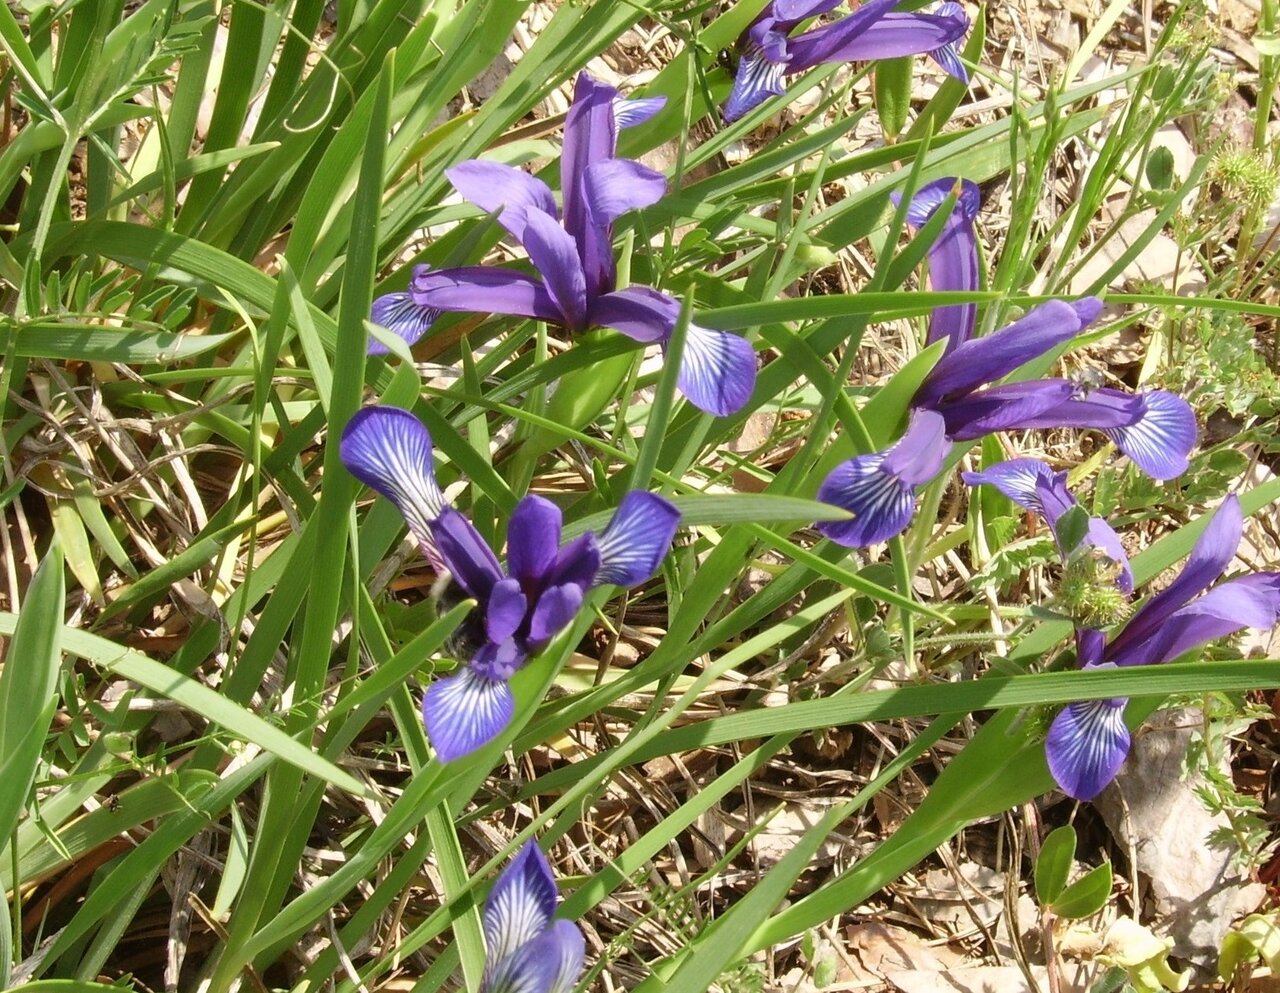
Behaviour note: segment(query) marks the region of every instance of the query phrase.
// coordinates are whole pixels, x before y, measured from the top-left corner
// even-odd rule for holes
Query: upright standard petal
[[[526,495],[517,505],[509,520],[507,542],[507,561],[509,574],[532,587],[542,580],[552,569],[558,556],[563,519],[561,509],[549,499],[535,495]]]
[[[1112,781],[1126,758],[1130,745],[1130,735],[1124,720],[1125,699],[1105,699],[1067,705],[1052,722],[1046,741],[1046,755],[1051,773],[1061,789],[1077,800],[1085,801],[1093,799]]]
[[[848,547],[863,547],[887,540],[902,532],[911,522],[916,487],[927,482],[936,475],[950,447],[944,433],[942,418],[933,411],[914,411],[908,430],[896,444],[886,451],[859,456],[840,465],[824,481],[818,492],[818,499],[848,511],[853,515],[851,520],[818,523],[818,530],[833,541]]]
[[[395,292],[376,297],[372,304],[370,318],[372,322],[390,331],[405,341],[408,345],[412,345],[425,335],[434,321],[439,315],[439,311],[418,305],[407,292]],[[388,347],[376,339],[370,338],[367,348],[368,355],[388,354]]]
[[[445,175],[464,198],[489,213],[500,209],[497,219],[522,244],[526,213],[532,211],[548,215],[554,219],[558,216],[555,201],[550,189],[545,183],[521,170],[505,164],[484,160],[468,160],[445,170]]]
[[[644,208],[658,202],[665,195],[667,182],[665,176],[635,161],[624,159],[610,159],[589,165],[584,174],[586,205],[592,223],[598,227],[610,226],[621,215],[631,210]]]
[[[680,518],[680,512],[669,500],[645,491],[633,490],[626,494],[599,539],[600,568],[595,576],[593,585],[610,584],[623,587],[635,586],[652,577],[671,547]]]
[[[500,565],[492,550],[468,520],[456,510],[447,507],[431,523],[431,531],[445,565],[453,577],[464,590],[483,605],[487,604],[494,585],[504,578]]]
[[[561,314],[560,322],[574,330],[585,330],[588,300],[586,276],[575,242],[558,222],[544,214],[533,212],[527,215],[524,233],[524,244],[534,265],[542,275],[544,284]]]
[[[1171,661],[1184,653],[1247,628],[1268,630],[1275,626],[1280,615],[1280,573],[1261,573],[1241,577],[1218,585],[1197,599],[1173,612],[1148,638],[1119,653],[1109,653],[1109,657],[1118,665],[1155,664]]]
[[[429,740],[441,762],[450,762],[469,754],[492,741],[510,724],[514,714],[514,697],[507,681],[487,678],[468,665],[457,673],[435,681],[424,695],[423,716]]]
[[[786,88],[782,78],[787,64],[770,59],[759,47],[741,53],[730,94],[722,112],[725,123],[732,123],[740,119],[770,98],[784,93]]]
[[[923,406],[933,406],[946,399],[959,397],[983,385],[997,381],[1029,361],[1074,338],[1083,327],[1078,310],[1064,301],[1051,300],[1034,308],[1018,321],[981,338],[969,340],[950,348],[925,379],[913,402]]]
[[[577,77],[573,101],[566,119],[561,157],[561,181],[564,209],[564,227],[576,243],[586,276],[588,298],[612,289],[614,272],[611,252],[607,250],[608,238],[590,222],[585,185],[585,174],[589,166],[615,157],[618,132],[614,111],[617,90],[594,79],[585,71]]]
[[[476,266],[431,271],[424,266],[416,270],[408,291],[415,303],[442,311],[503,314],[543,320],[555,323],[564,323],[564,316],[546,286],[540,281],[523,273],[503,268]]]
[[[1189,455],[1198,440],[1194,411],[1184,399],[1166,391],[1157,390],[1139,395],[1141,403],[1141,413],[1137,420],[1129,426],[1101,429],[1144,473],[1157,480],[1176,478],[1188,469]]]
[[[441,560],[431,528],[432,524],[446,508],[444,497],[434,476],[433,447],[429,433],[418,418],[404,409],[387,406],[369,406],[356,413],[347,424],[340,441],[340,457],[351,474],[391,501],[401,513],[424,553],[439,568]]]
[[[580,972],[585,951],[585,945],[580,930],[569,921],[555,921],[549,928],[496,964],[482,984],[482,993],[570,993]]]
[[[1180,574],[1162,591],[1147,601],[1130,620],[1107,648],[1107,660],[1130,664],[1141,659],[1141,645],[1164,624],[1172,613],[1205,590],[1222,575],[1234,557],[1243,532],[1243,512],[1236,494],[1228,494],[1197,540]]]
[[[929,283],[934,291],[976,291],[979,287],[978,253],[974,223],[980,206],[980,189],[969,180],[947,178],[927,184],[913,197],[907,213],[908,222],[917,228],[924,226],[953,190],[959,195],[942,229],[928,251]],[[947,338],[952,349],[971,338],[976,319],[976,304],[960,304],[935,308],[930,318],[928,343]]]
[[[535,841],[526,843],[499,876],[490,893],[484,908],[483,921],[487,961],[495,964],[535,938],[549,927],[557,904],[557,889],[549,863]]]
[[[528,608],[528,600],[518,579],[508,577],[500,580],[493,585],[484,608],[486,636],[491,643],[501,645],[513,639],[523,624]]]

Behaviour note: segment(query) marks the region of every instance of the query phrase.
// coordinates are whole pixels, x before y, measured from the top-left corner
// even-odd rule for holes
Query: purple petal
[[[469,668],[474,671],[477,675],[493,681],[505,682],[512,678],[527,660],[527,650],[513,638],[499,643],[490,642],[482,645],[469,664]]]
[[[340,441],[340,457],[351,474],[391,501],[401,513],[427,558],[438,568],[442,563],[430,525],[446,508],[444,497],[434,477],[432,442],[429,433],[418,418],[406,410],[389,406],[368,406],[356,413],[347,424]]]
[[[1075,337],[1082,327],[1077,310],[1067,303],[1053,300],[1034,308],[1018,321],[985,337],[966,341],[950,349],[927,376],[914,401],[917,405],[932,406],[945,398],[956,398],[984,384],[993,382],[1012,372],[1028,361]]]
[[[431,531],[446,567],[463,589],[482,604],[487,604],[493,586],[504,577],[497,559],[492,550],[467,519],[456,510],[446,507],[431,524]]]
[[[1130,734],[1124,722],[1125,699],[1105,699],[1067,705],[1052,722],[1046,741],[1046,755],[1051,773],[1061,789],[1075,799],[1085,801],[1093,799],[1112,781],[1126,758],[1130,744]]]
[[[1180,476],[1188,467],[1188,457],[1196,442],[1197,432],[1195,417],[1190,405],[1180,397],[1165,391],[1157,390],[1140,395],[1142,406],[1141,418],[1129,426],[1101,430],[1145,473],[1158,481]]]
[[[662,110],[668,99],[664,96],[644,98],[625,98],[615,97],[613,107],[616,128],[623,129],[646,123]]]
[[[951,447],[946,437],[944,419],[935,412],[927,410],[917,410],[912,412],[907,431],[887,452],[881,468],[906,484],[914,486],[926,484],[937,475]]]
[[[612,288],[612,256],[607,233],[602,233],[590,223],[585,187],[585,173],[591,164],[615,158],[618,133],[613,104],[618,95],[617,90],[594,79],[584,71],[577,77],[573,102],[567,115],[561,157],[561,183],[564,205],[564,228],[574,240],[586,275],[588,297],[592,298]],[[601,281],[602,271],[607,278]]]
[[[918,228],[925,225],[953,190],[958,193],[958,198],[937,238],[928,250],[929,284],[934,291],[976,291],[979,283],[978,253],[974,224],[980,205],[980,191],[976,184],[964,179],[944,179],[925,185],[913,198],[907,213],[909,223]],[[961,304],[935,308],[931,316],[928,337],[929,343],[945,338],[950,341],[949,350],[971,338],[976,318],[976,304]]]
[[[524,583],[535,585],[553,569],[558,554],[563,519],[560,508],[548,499],[535,495],[528,495],[518,503],[510,519],[507,538],[507,560],[509,573]]]
[[[550,866],[537,844],[531,840],[526,843],[499,876],[488,896],[483,915],[486,955],[488,963],[497,963],[531,941],[549,927],[557,904],[557,889]]]
[[[622,214],[634,209],[640,209],[656,203],[665,195],[667,182],[665,176],[635,161],[624,159],[611,159],[594,163],[586,169],[583,179],[587,206],[591,222],[598,226],[610,225]]]
[[[493,585],[485,609],[486,635],[490,642],[501,645],[512,639],[523,623],[527,608],[527,599],[518,580],[514,578],[504,578]]]
[[[840,5],[841,0],[775,0],[772,4],[772,15],[781,23],[793,25],[807,19],[833,10]]]
[[[539,597],[534,607],[528,638],[530,646],[540,646],[560,633],[573,619],[580,609],[584,598],[583,587],[572,582],[547,588]]]
[[[543,277],[545,286],[567,326],[575,330],[585,330],[587,310],[587,284],[577,244],[559,223],[549,216],[538,212],[531,212],[526,217],[523,242],[531,260]]]
[[[940,16],[936,14],[892,12],[884,14],[860,32],[852,35],[841,45],[832,47],[819,61],[825,62],[866,61],[930,54],[962,38],[969,28],[968,16]],[[809,61],[808,45],[797,45],[794,38],[791,46],[794,58]]]
[[[667,500],[649,492],[634,490],[626,494],[599,539],[600,567],[594,578],[594,585],[610,584],[623,587],[636,586],[652,576],[671,547],[680,518],[680,511]]]
[[[955,43],[949,43],[928,53],[931,58],[948,74],[960,82],[967,85],[971,81],[968,67],[963,60],[959,46]]]
[[[561,323],[566,319],[542,282],[526,274],[499,267],[465,267],[433,271],[422,267],[416,271],[410,286],[410,294],[417,304],[443,311],[505,314]]]
[[[372,303],[370,319],[373,323],[387,329],[411,345],[417,342],[428,330],[439,314],[436,310],[418,305],[407,292],[395,292],[377,297]],[[370,338],[367,348],[368,355],[388,354],[388,347],[376,339]]]
[[[761,49],[742,53],[728,99],[721,113],[726,123],[733,123],[770,98],[785,93],[785,85],[782,77],[787,68],[784,63],[769,59]]]
[[[1041,498],[1041,487],[1054,479],[1055,473],[1044,461],[1026,458],[1009,460],[991,466],[980,472],[964,472],[961,477],[968,486],[975,486],[984,484],[993,486],[1007,498],[1022,508],[1043,514],[1044,510]]]
[[[423,704],[423,717],[429,740],[441,762],[450,762],[467,755],[495,739],[510,723],[514,714],[514,697],[506,680],[489,679],[468,666],[457,673],[435,681],[427,690]]]
[[[799,72],[825,62],[850,61],[851,57],[841,54],[847,47],[853,44],[878,21],[889,13],[902,0],[869,0],[850,15],[832,24],[823,26],[790,39],[788,45],[791,58],[787,72]],[[864,56],[858,58],[878,58],[883,56]]]
[[[1130,620],[1107,648],[1106,659],[1131,665],[1143,658],[1142,644],[1165,623],[1171,614],[1206,589],[1221,576],[1234,557],[1243,531],[1243,514],[1236,494],[1228,494],[1196,542],[1181,573],[1161,592],[1152,597]]]
[[[501,209],[497,219],[516,239],[522,242],[526,214],[531,211],[545,214],[553,218],[558,216],[555,200],[550,189],[545,183],[521,170],[505,164],[484,160],[468,160],[445,170],[445,174],[463,197],[488,213]]]
[[[1173,612],[1147,639],[1119,653],[1112,652],[1108,655],[1119,665],[1155,664],[1170,661],[1186,652],[1247,628],[1268,630],[1275,626],[1280,612],[1280,573],[1263,573],[1238,578],[1215,587],[1191,603]]]
[[[547,586],[573,584],[584,590],[592,586],[601,564],[601,558],[596,537],[592,532],[587,532],[565,545],[558,553],[555,564],[545,578]]]
[[[549,928],[502,960],[496,963],[482,984],[483,993],[571,993],[582,967],[586,946],[579,929],[569,921],[560,920],[554,922]]]
[[[1106,640],[1105,634],[1101,631],[1095,629],[1077,628],[1075,634],[1077,653],[1077,661],[1081,668],[1095,667],[1102,663]]]
[[[717,416],[727,416],[740,410],[750,398],[754,388],[756,376],[755,353],[750,343],[740,336],[728,332],[709,329],[690,323],[687,329],[677,382],[682,393],[699,409]]]
[[[932,406],[946,419],[948,436],[957,441],[973,440],[996,431],[1030,427],[1064,426],[1063,414],[1058,410],[1069,401],[1076,387],[1066,380],[1039,380],[1013,383],[980,390],[957,399],[942,401]],[[1048,411],[1059,411],[1056,420],[1042,416]],[[1067,426],[1076,426],[1074,421],[1066,420]]]
[[[852,520],[817,523],[818,531],[836,543],[849,547],[865,547],[888,539],[902,532],[910,523],[914,507],[914,486],[903,482],[882,468],[887,452],[859,456],[840,465],[825,479],[817,494],[818,499],[849,511],[853,516]]]
[[[592,301],[588,317],[588,325],[610,327],[643,344],[665,343],[678,319],[681,307],[678,301],[652,288],[643,286],[632,286],[600,296]]]

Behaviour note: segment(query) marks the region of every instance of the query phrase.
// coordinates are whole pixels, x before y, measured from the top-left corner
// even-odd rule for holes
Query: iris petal
[[[1114,779],[1126,757],[1130,746],[1130,735],[1124,721],[1124,699],[1105,699],[1067,705],[1053,720],[1046,741],[1046,755],[1051,773],[1061,789],[1077,800],[1092,800]]]
[[[527,215],[524,231],[524,244],[534,265],[543,277],[544,284],[558,308],[563,323],[575,330],[585,330],[587,310],[587,285],[582,262],[574,240],[557,221],[545,214],[532,212]]]
[[[755,349],[743,338],[729,332],[708,329],[690,323],[687,330],[677,382],[682,393],[698,408],[713,415],[724,416],[735,413],[745,405],[753,392],[756,376]]]
[[[680,519],[680,512],[673,504],[661,497],[644,491],[630,491],[622,500],[608,525],[599,538],[600,568],[594,579],[595,585],[609,584],[625,587],[638,585],[653,575],[670,548]]]
[[[446,176],[464,198],[489,213],[500,210],[497,221],[522,243],[526,215],[530,211],[539,212],[554,218],[558,216],[555,201],[550,189],[545,183],[521,170],[505,164],[486,160],[468,160],[445,170]]]
[[[445,565],[454,578],[469,595],[486,605],[494,585],[504,578],[500,565],[492,550],[472,525],[462,514],[451,508],[446,508],[431,523],[431,531]]]
[[[353,415],[344,431],[340,444],[340,457],[351,474],[391,501],[401,513],[427,558],[438,567],[443,563],[430,527],[447,506],[434,476],[433,447],[429,433],[418,418],[406,410],[388,406],[369,406]]]
[[[502,644],[514,636],[523,622],[527,608],[527,599],[517,579],[505,578],[494,584],[484,609],[487,639],[496,644]]]
[[[560,508],[550,500],[536,495],[528,495],[520,501],[513,512],[508,526],[507,559],[509,573],[523,582],[531,585],[542,579],[554,565],[558,553],[563,520]]]
[[[501,314],[519,316],[561,323],[566,319],[546,286],[540,281],[526,274],[505,268],[477,266],[438,270],[418,267],[410,284],[410,295],[417,304],[443,311]]]
[[[373,323],[389,330],[410,345],[414,344],[427,332],[434,321],[439,315],[439,311],[418,305],[407,292],[395,292],[377,297],[372,303],[370,319]],[[388,354],[388,347],[376,339],[370,338],[367,349],[369,355]]]
[[[547,588],[539,597],[533,611],[528,638],[530,646],[539,646],[555,637],[571,622],[581,608],[583,601],[583,587],[571,582]]]
[[[622,213],[646,207],[658,202],[666,194],[666,176],[635,161],[623,159],[610,159],[591,164],[586,170],[583,179],[591,222],[598,226],[611,225]]]
[[[964,472],[961,477],[967,485],[974,486],[983,484],[992,485],[1006,497],[1022,508],[1043,513],[1040,491],[1042,485],[1051,481],[1054,475],[1053,470],[1041,460],[1027,458],[1008,460],[991,466],[980,472]]]
[[[1141,395],[1144,409],[1141,418],[1131,426],[1102,430],[1143,472],[1157,480],[1171,479],[1181,475],[1188,467],[1188,457],[1196,442],[1197,433],[1194,413],[1185,400],[1169,392],[1158,390]]]
[[[953,190],[958,193],[957,199],[942,229],[928,251],[929,283],[934,291],[974,291],[978,289],[979,271],[976,235],[974,224],[980,205],[980,189],[970,180],[947,178],[924,185],[913,197],[907,212],[907,221],[915,228],[925,226]],[[946,338],[954,348],[971,337],[976,319],[976,304],[959,304],[934,308],[929,324],[928,343]]]
[[[968,29],[968,17],[941,17],[936,14],[889,12],[841,45],[833,48],[820,60],[826,62],[849,61],[867,61],[930,54],[962,37]],[[798,51],[797,58],[808,61],[807,47],[803,44],[792,48]]]
[[[652,288],[643,286],[632,286],[597,297],[592,303],[588,323],[613,328],[639,342],[647,344],[665,342],[679,317],[680,305],[678,301]]]
[[[723,109],[724,120],[728,123],[733,123],[770,98],[786,92],[782,77],[786,67],[783,63],[771,60],[758,49],[744,53],[740,59],[729,97]]]
[[[584,958],[585,946],[581,933],[571,922],[561,920],[495,965],[482,987],[484,993],[569,993],[573,988]]]
[[[557,890],[551,868],[536,842],[528,841],[496,881],[485,904],[483,920],[487,959],[495,964],[548,928],[557,903]]]
[[[468,665],[458,673],[435,681],[427,690],[423,704],[423,717],[429,740],[441,762],[449,762],[469,754],[495,739],[510,723],[514,714],[514,697],[507,681],[487,678]]]
[[[848,511],[854,516],[850,521],[820,522],[816,528],[829,539],[847,547],[865,547],[888,539],[902,532],[910,523],[914,508],[914,486],[903,482],[882,469],[886,453],[880,452],[856,457],[838,466],[821,485],[817,495],[818,499]]]
[[[668,100],[665,96],[643,98],[629,98],[615,97],[613,106],[616,125],[620,130],[645,123],[662,110]]]

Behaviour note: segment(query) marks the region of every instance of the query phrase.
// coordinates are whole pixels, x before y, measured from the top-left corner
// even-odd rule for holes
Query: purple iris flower
[[[991,484],[1017,505],[1041,515],[1049,525],[1063,558],[1067,559],[1084,554],[1100,554],[1116,566],[1115,585],[1125,595],[1133,592],[1133,575],[1122,542],[1110,524],[1098,517],[1088,517],[1086,530],[1075,548],[1064,548],[1058,526],[1064,515],[1080,504],[1066,486],[1067,472],[1055,472],[1045,463],[1036,459],[1016,459],[998,463],[983,471],[962,473],[963,481],[970,486]]]
[[[979,290],[979,273],[975,221],[982,201],[979,187],[970,180],[946,178],[923,185],[911,199],[906,214],[907,223],[918,230],[926,225],[954,191],[957,199],[936,239],[928,250],[929,282],[934,292]],[[931,316],[927,338],[928,345],[945,337],[953,348],[972,337],[976,319],[976,304],[969,303],[936,307]],[[891,197],[896,206],[901,196],[895,192]]]
[[[552,920],[557,904],[557,887],[548,862],[536,843],[529,840],[499,876],[488,896],[482,917],[486,949],[486,964],[480,987],[482,993],[571,993],[583,964],[585,945],[580,929],[568,920]]]
[[[1102,303],[1088,296],[1074,303],[1051,301],[1036,307],[1015,323],[986,336],[957,342],[948,334],[946,351],[912,398],[913,416],[907,435],[888,450],[856,457],[836,468],[822,484],[817,497],[852,513],[849,521],[820,523],[819,531],[838,543],[858,548],[896,535],[909,525],[915,490],[935,476],[954,442],[971,441],[997,431],[1048,428],[1095,428],[1107,436],[1146,474],[1161,481],[1184,473],[1197,436],[1194,415],[1188,403],[1170,392],[1158,390],[1135,394],[1109,388],[1089,389],[1065,378],[988,385],[1073,338],[1100,314]],[[925,410],[935,417],[921,418]]]
[[[834,9],[841,0],[773,0],[738,40],[740,58],[731,92],[722,113],[726,122],[736,121],[764,101],[785,91],[784,76],[805,71],[823,63],[865,61],[928,54],[948,73],[966,84],[969,76],[955,44],[969,29],[969,19],[958,2],[943,2],[933,14],[895,11],[901,0],[868,0],[846,18],[794,36],[790,34],[801,22]]]
[[[451,311],[500,313],[548,321],[576,331],[602,326],[613,328],[641,343],[666,346],[680,317],[680,302],[644,285],[617,289],[612,240],[612,224],[622,213],[656,203],[666,192],[665,177],[635,161],[615,158],[619,129],[647,120],[663,105],[661,99],[622,101],[616,90],[583,73],[578,76],[574,100],[567,117],[561,161],[562,215],[547,184],[521,170],[493,161],[471,160],[445,170],[459,194],[485,211],[500,211],[497,220],[525,249],[539,277],[507,268],[482,266],[435,270],[417,266],[407,294],[413,309],[397,309],[392,317],[405,323],[392,329],[408,340],[426,327],[428,312]],[[744,338],[691,323],[688,327],[677,382],[682,392],[700,409],[719,416],[734,413],[747,403],[755,384],[755,352]]]
[[[1234,493],[1223,501],[1194,547],[1180,575],[1166,589],[1149,599],[1109,642],[1101,631],[1088,629],[1077,631],[1077,655],[1083,668],[1160,664],[1247,627],[1269,629],[1280,619],[1280,572],[1266,572],[1243,576],[1213,585],[1231,563],[1243,531],[1243,514]],[[1128,754],[1131,736],[1124,720],[1125,697],[1068,704],[1053,720],[1046,741],[1046,754],[1051,774],[1064,792],[1080,801],[1094,798],[1112,781]]]
[[[439,311],[416,304],[407,292],[394,292],[378,297],[373,301],[370,318],[372,322],[390,331],[410,345],[421,338],[439,315]],[[384,355],[389,353],[389,347],[371,336],[366,347],[369,355]]]
[[[390,500],[402,514],[429,561],[443,569],[480,608],[471,621],[475,651],[459,671],[432,684],[423,701],[423,714],[428,736],[442,762],[462,757],[494,739],[512,721],[515,700],[507,681],[534,655],[572,622],[590,589],[607,584],[632,587],[652,576],[672,544],[680,512],[664,498],[641,490],[627,493],[602,534],[587,532],[561,547],[561,509],[545,498],[529,494],[518,503],[509,521],[506,569],[466,517],[447,505],[435,479],[431,438],[422,423],[406,409],[375,405],[361,410],[350,420],[341,440],[341,459],[353,475]]]

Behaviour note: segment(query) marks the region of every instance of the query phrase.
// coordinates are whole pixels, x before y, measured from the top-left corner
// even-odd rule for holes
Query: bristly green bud
[[[1132,610],[1128,595],[1119,589],[1116,583],[1122,567],[1099,549],[1089,545],[1082,545],[1065,566],[1054,602],[1055,607],[1068,616],[1079,626],[1099,629],[1107,627],[1127,618]]]
[[[1264,155],[1251,150],[1228,150],[1218,155],[1213,164],[1211,172],[1212,182],[1221,187],[1227,197],[1259,210],[1269,207],[1275,194],[1278,178]]]

